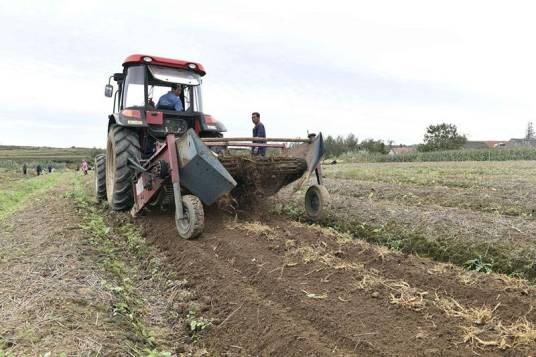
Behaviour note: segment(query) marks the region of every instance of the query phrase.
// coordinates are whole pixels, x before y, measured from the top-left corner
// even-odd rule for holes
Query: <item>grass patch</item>
[[[75,174],[69,173],[57,173],[27,178],[21,178],[21,179],[8,182],[0,187],[0,221],[2,221],[21,208],[31,199],[42,195],[59,184],[66,179]]]
[[[436,185],[458,188],[494,188],[506,180],[514,184],[521,182],[534,185],[536,181],[534,177],[534,163],[529,161],[518,161],[516,162],[444,162],[431,164],[418,162],[414,163],[357,164],[348,164],[326,165],[323,172],[329,177],[333,178],[352,179],[364,181],[381,182],[400,185],[432,186]]]

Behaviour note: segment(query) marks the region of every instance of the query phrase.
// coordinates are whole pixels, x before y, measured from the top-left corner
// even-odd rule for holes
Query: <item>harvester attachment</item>
[[[315,171],[318,184],[310,187],[306,195],[306,211],[311,219],[320,219],[329,195],[322,185],[320,164],[324,151],[322,135],[312,136],[307,139],[224,138],[210,138],[200,139],[191,129],[177,137],[173,134],[167,134],[164,142],[158,143],[155,152],[150,159],[129,163],[136,174],[133,187],[134,191],[134,205],[131,212],[134,216],[147,206],[154,206],[173,202],[175,206],[175,220],[179,235],[186,239],[194,238],[203,232],[204,224],[204,216],[203,205],[210,205],[231,192],[238,201],[273,195],[282,188],[297,181],[296,190],[307,181],[311,174]],[[230,147],[255,147],[260,146],[282,149],[279,153],[265,157],[249,155],[249,152],[233,153]],[[286,148],[287,142],[293,143],[294,147]],[[279,144],[269,144],[275,141]],[[218,155],[214,151],[221,151]]]
[[[295,183],[294,192],[298,191],[309,179],[312,173],[316,174],[317,185],[311,186],[305,198],[305,206],[308,216],[315,221],[323,217],[324,208],[329,200],[329,195],[322,183],[321,167],[320,163],[324,154],[324,146],[322,134],[317,135],[311,134],[308,139],[270,138],[208,138],[202,139],[209,147],[216,148],[220,151],[219,159],[236,181],[238,186],[231,192],[238,201],[248,200],[270,196],[291,183]],[[251,156],[248,151],[240,153],[239,149],[254,147],[264,147],[273,149],[269,156]]]

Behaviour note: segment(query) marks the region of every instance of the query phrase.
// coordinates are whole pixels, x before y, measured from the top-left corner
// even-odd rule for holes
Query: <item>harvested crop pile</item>
[[[237,199],[241,201],[250,201],[257,197],[264,197],[272,195],[279,191],[283,187],[299,179],[307,171],[307,164],[305,158],[289,157],[255,157],[233,156],[224,156],[219,159],[224,166],[238,183],[237,187],[233,190],[232,195]]]

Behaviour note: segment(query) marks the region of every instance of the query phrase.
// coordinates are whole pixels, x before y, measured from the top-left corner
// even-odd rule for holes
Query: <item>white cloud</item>
[[[232,134],[243,135],[250,132],[249,113],[260,110],[270,135],[297,136],[308,130],[338,135],[353,132],[360,138],[373,137],[408,143],[419,142],[427,124],[443,121],[456,123],[461,131],[476,139],[504,139],[522,135],[526,122],[536,117],[536,51],[532,45],[536,24],[532,18],[536,5],[528,1],[365,1],[348,2],[274,1],[265,4],[243,1],[222,2],[212,1],[190,2],[167,1],[147,3],[141,1],[115,2],[96,1],[88,2],[63,0],[47,2],[24,1],[0,4],[0,31],[3,35],[0,68],[3,84],[0,95],[0,143],[70,146],[104,146],[107,115],[111,109],[111,101],[103,96],[103,86],[111,73],[120,70],[122,60],[130,53],[148,53],[203,62],[209,72],[203,86],[205,110],[223,120]]]

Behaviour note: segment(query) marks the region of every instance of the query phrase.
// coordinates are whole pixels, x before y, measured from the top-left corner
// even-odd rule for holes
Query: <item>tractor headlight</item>
[[[189,63],[188,66],[190,69],[196,69],[197,67],[198,66],[194,63]]]
[[[143,56],[143,61],[148,62],[152,62],[153,59],[150,57],[149,56],[145,56],[144,58]]]

